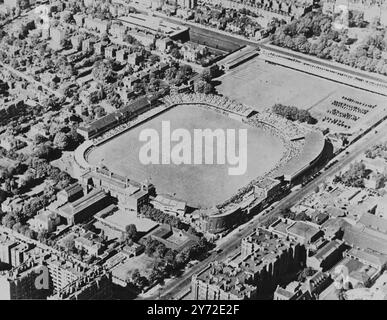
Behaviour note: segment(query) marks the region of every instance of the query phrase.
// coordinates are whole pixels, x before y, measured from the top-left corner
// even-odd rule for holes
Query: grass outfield
[[[93,165],[98,165],[103,158],[103,163],[112,171],[129,177],[140,182],[149,179],[155,185],[158,192],[170,194],[187,201],[189,205],[196,207],[206,207],[213,206],[229,198],[240,188],[244,186],[257,177],[271,170],[282,157],[285,149],[280,139],[261,129],[254,128],[205,108],[189,106],[184,105],[176,107],[149,121],[115,138],[93,150],[87,160]],[[139,151],[143,144],[139,139],[140,130],[154,127],[160,134],[161,128],[161,121],[171,121],[171,129],[182,128],[189,130],[192,135],[193,129],[235,129],[244,128],[248,129],[247,168],[246,174],[239,176],[228,176],[228,165],[182,165],[178,166],[173,164],[167,165],[142,165],[139,160]]]
[[[229,73],[218,79],[223,83],[217,87],[219,93],[246,104],[254,108],[259,111],[272,107],[275,103],[281,103],[287,105],[293,105],[299,108],[308,109],[325,99],[336,92],[348,87],[343,85],[280,66],[273,65],[265,62],[257,56],[256,58],[238,67]]]
[[[313,116],[318,120],[322,120],[325,116],[331,116],[326,112],[332,108],[332,102],[336,100],[341,102],[343,96],[358,100],[364,103],[378,105],[378,107],[365,116],[361,116],[357,122],[351,121],[345,121],[354,128],[367,128],[380,119],[381,115],[385,114],[386,110],[383,110],[385,102],[385,97],[352,87],[280,66],[267,63],[258,57],[240,66],[218,79],[222,83],[216,88],[220,93],[254,108],[259,111],[270,108],[276,103],[280,103],[286,105],[290,105],[309,110]],[[318,121],[318,126],[324,129],[328,128],[333,132],[337,131],[344,132],[343,128],[331,123]]]

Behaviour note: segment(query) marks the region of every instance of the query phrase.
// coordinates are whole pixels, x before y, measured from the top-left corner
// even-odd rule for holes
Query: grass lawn
[[[112,171],[140,182],[149,179],[155,185],[158,192],[170,194],[187,201],[188,205],[195,207],[207,207],[215,205],[234,195],[238,189],[244,186],[257,177],[262,175],[271,170],[281,158],[285,149],[280,139],[261,129],[252,127],[213,111],[201,107],[184,105],[176,107],[141,125],[119,136],[100,146],[90,153],[88,160],[92,165],[98,165],[103,158],[103,163]],[[155,128],[161,137],[161,121],[170,120],[172,130],[179,128],[187,129],[193,137],[193,129],[238,129],[243,128],[247,129],[247,169],[245,174],[234,176],[228,175],[229,164],[199,165],[177,165],[173,164],[167,165],[159,165],[155,164],[143,165],[139,160],[139,151],[145,142],[139,142],[139,135],[142,129]],[[236,140],[237,146],[235,150],[239,151],[239,140],[237,136]],[[175,146],[173,141],[171,147]],[[216,149],[214,153],[216,158]]]

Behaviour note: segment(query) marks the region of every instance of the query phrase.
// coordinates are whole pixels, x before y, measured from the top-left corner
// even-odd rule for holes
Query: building
[[[308,245],[318,240],[323,234],[322,230],[320,230],[319,226],[313,223],[305,221],[294,221],[290,219],[279,218],[279,219],[269,226],[269,230],[279,235],[284,236],[288,236],[300,242]]]
[[[130,54],[127,58],[126,62],[131,65],[134,66],[136,66],[140,64],[142,60],[143,60],[141,55],[139,53],[135,52],[135,53]]]
[[[149,237],[162,243],[168,248],[176,251],[180,252],[195,245],[199,239],[197,236],[164,224],[165,225],[161,225],[149,234]],[[140,240],[140,244],[145,242],[144,238]]]
[[[187,9],[192,9],[196,7],[198,3],[198,1],[196,0],[177,0],[177,4],[182,8]]]
[[[11,262],[11,249],[16,246],[17,246],[18,242],[4,235],[5,236],[1,236],[0,241],[0,262],[8,265],[12,265]]]
[[[223,232],[231,228],[236,225],[240,224],[243,218],[243,212],[239,206],[233,206],[221,211],[216,208],[204,209],[199,211],[200,220],[198,222],[198,226],[203,232],[207,232],[215,234]]]
[[[84,40],[84,37],[81,35],[74,35],[76,36],[72,36],[71,39],[72,48],[78,51],[79,50],[82,48],[82,44]]]
[[[50,283],[53,289],[54,293],[60,291],[67,286],[72,283],[79,279],[84,275],[85,269],[77,263],[67,260],[65,260],[56,256],[53,256],[48,259],[44,261],[44,265],[48,268],[50,279]]]
[[[105,58],[110,59],[115,59],[116,55],[116,52],[120,49],[118,48],[120,47],[114,45],[107,47],[105,50]]]
[[[105,247],[103,241],[96,235],[92,232],[90,231],[79,237],[74,240],[74,245],[77,250],[80,250],[85,252],[89,255],[96,256],[100,255],[103,251]]]
[[[36,232],[46,232],[50,233],[56,230],[56,227],[61,224],[61,220],[57,213],[53,212],[49,210],[45,210],[40,213],[33,218],[28,221],[30,228]]]
[[[306,279],[304,283],[301,283],[297,281],[293,281],[285,288],[278,286],[274,294],[274,300],[318,300],[321,293],[332,283],[332,279],[330,278],[329,274],[319,271],[314,274]]]
[[[81,14],[75,14],[73,17],[77,26],[79,27],[83,27],[85,20],[85,15]]]
[[[121,49],[116,52],[116,60],[121,63],[123,64],[127,62],[128,55],[128,51],[125,49]]]
[[[111,202],[110,198],[104,191],[100,190],[94,190],[72,203],[68,203],[60,207],[56,210],[59,215],[65,219],[68,225],[74,225],[89,219],[101,210],[108,206]]]
[[[379,1],[379,2],[370,0],[360,1],[352,0],[348,1],[346,0],[323,0],[322,3],[323,12],[339,12],[341,7],[344,6],[346,7],[348,11],[356,11],[362,13],[364,16],[364,20],[371,24],[377,18],[383,26],[387,24],[387,3],[384,1]]]
[[[357,224],[357,225],[361,227],[363,226],[368,229],[371,230],[382,233],[382,234],[387,235],[387,219],[379,217],[378,214],[385,214],[378,205],[379,209],[377,212],[377,216],[370,213],[366,212],[363,214]],[[382,208],[383,210],[383,205]]]
[[[124,26],[114,23],[113,23],[110,28],[109,31],[110,34],[114,37],[121,41],[123,41],[125,35],[127,31],[127,28]]]
[[[48,298],[50,300],[109,300],[113,298],[113,294],[112,277],[111,272],[106,271],[102,270],[98,270],[90,272],[74,282],[68,285]]]
[[[184,60],[191,62],[195,62],[200,58],[198,57],[206,56],[208,53],[208,48],[204,46],[200,45],[196,45],[192,43],[187,43],[182,46],[182,47],[180,51],[182,55]]]
[[[104,94],[103,88],[100,84],[96,82],[92,82],[91,85],[88,85],[87,88],[83,89],[80,93],[79,97],[82,102],[86,105],[100,101],[103,98]]]
[[[116,174],[102,167],[97,167],[92,170],[85,172],[80,178],[81,183],[88,189],[95,187],[108,193],[113,197],[117,198],[120,209],[139,213],[142,206],[149,204],[149,195],[155,193],[155,189],[153,185],[148,183],[141,184],[122,176]]]
[[[1,205],[1,210],[6,213],[15,211],[19,211],[23,209],[24,201],[24,199],[18,196],[14,196],[16,197],[10,197],[5,200]]]
[[[52,40],[52,47],[55,49],[61,49],[66,38],[66,32],[63,28],[57,27],[59,28],[51,28],[50,31],[50,36]]]
[[[187,203],[186,202],[177,200],[170,196],[166,195],[157,195],[151,202],[154,208],[158,209],[166,213],[171,215],[183,217],[185,215],[187,207]]]
[[[99,55],[103,55],[105,54],[105,50],[106,46],[103,43],[99,42],[95,44],[94,45],[94,50],[95,54]]]
[[[15,246],[13,246],[10,250],[10,263],[13,267],[17,267],[23,264],[27,259],[27,252],[31,249],[31,245],[27,243],[20,242]]]
[[[120,21],[125,27],[136,30],[140,30],[144,32],[155,34],[160,34],[166,37],[170,37],[171,39],[176,40],[184,37],[189,28],[172,23],[171,23],[160,18],[143,14],[133,13],[128,15],[120,17],[116,20]]]
[[[387,300],[387,272],[385,271],[374,283],[371,288],[363,288],[365,287],[351,289],[346,292],[345,295],[346,300]]]
[[[156,48],[162,52],[166,52],[168,49],[173,43],[173,41],[168,37],[164,37],[166,38],[157,39],[156,42]]]
[[[141,114],[149,110],[157,104],[157,97],[143,97],[136,100],[130,104],[122,108],[115,112],[109,114],[95,121],[84,126],[78,128],[77,131],[80,134],[87,140],[93,139],[97,137],[123,123],[128,121]]]
[[[84,21],[84,27],[90,30],[96,31],[102,34],[104,34],[108,32],[110,26],[110,22],[106,20],[102,20],[98,18],[94,18],[86,17]]]
[[[374,189],[376,190],[381,188],[384,187],[385,182],[385,178],[383,174],[377,173],[374,173],[370,174],[369,178],[364,180],[364,184],[366,188]]]
[[[20,0],[4,0],[4,6],[7,8],[11,9],[19,7]]]
[[[88,38],[82,41],[82,51],[85,52],[92,52],[94,49],[95,40],[91,39],[92,38]]]
[[[247,237],[242,239],[241,252],[231,257],[224,262],[216,261],[210,264],[203,270],[196,274],[192,278],[192,299],[197,300],[238,300],[258,298],[268,298],[272,296],[279,282],[297,272],[305,261],[305,248],[294,240],[281,237],[265,229],[258,228],[256,232]]]
[[[262,179],[254,185],[254,194],[255,198],[260,200],[262,205],[271,201],[282,192],[282,186],[280,181],[276,179],[274,179],[270,177],[265,177]]]
[[[312,268],[316,270],[326,271],[333,266],[342,259],[344,250],[347,248],[342,241],[336,240],[332,240],[323,246],[318,250],[314,254],[308,255],[306,263],[307,266]]]
[[[82,186],[78,183],[74,183],[74,184],[68,186],[64,189],[57,193],[57,201],[58,201],[63,204],[67,203],[68,202],[72,202],[77,200],[83,196],[83,190]]]
[[[43,266],[32,261],[29,261],[12,270],[0,273],[0,300],[7,300],[46,299],[50,292],[49,288],[40,288],[37,284],[38,280],[40,284],[40,279],[37,277],[44,276],[44,271]]]

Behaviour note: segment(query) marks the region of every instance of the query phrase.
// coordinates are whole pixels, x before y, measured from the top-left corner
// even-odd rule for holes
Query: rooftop
[[[103,191],[95,189],[88,194],[72,203],[68,203],[58,208],[59,213],[66,218],[74,216],[74,215],[90,206],[108,196]]]

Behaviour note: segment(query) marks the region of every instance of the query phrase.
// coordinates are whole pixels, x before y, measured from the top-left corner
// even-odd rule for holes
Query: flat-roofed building
[[[320,271],[309,277],[303,282],[294,281],[287,285],[285,289],[279,286],[276,289],[274,293],[274,300],[318,300],[320,294],[333,282],[329,274]]]
[[[88,254],[93,256],[97,256],[102,253],[105,247],[105,246],[99,237],[92,232],[90,231],[79,237],[74,240],[74,245],[76,249],[80,250],[84,250]]]
[[[148,183],[141,184],[128,178],[122,176],[109,171],[105,168],[97,167],[86,172],[81,177],[81,182],[87,189],[95,187],[99,189],[107,192],[112,196],[118,198],[118,205],[122,210],[133,211],[139,213],[142,206],[149,204],[149,195],[155,194],[155,189],[153,185]]]
[[[66,260],[66,261],[56,256],[53,256],[44,262],[47,267],[49,272],[50,279],[54,292],[58,292],[70,284],[81,278],[84,273],[85,269],[81,266],[73,262]]]
[[[89,272],[82,277],[77,281],[68,285],[54,294],[47,299],[51,300],[109,300],[113,298],[113,294],[112,277],[111,272],[102,269]]]
[[[153,96],[149,97],[143,97],[138,99],[134,101],[128,105],[115,112],[109,114],[101,118],[86,125],[82,126],[77,129],[77,132],[83,136],[87,140],[93,139],[97,137],[123,123],[151,109],[157,102],[157,97]]]
[[[173,197],[166,195],[157,195],[151,202],[154,208],[158,209],[168,214],[181,217],[185,215],[187,207],[187,202],[178,200]]]
[[[57,209],[57,213],[66,220],[67,224],[70,225],[76,224],[87,220],[97,213],[101,210],[108,206],[111,202],[110,198],[104,191],[95,189],[81,198],[71,203],[68,203],[62,206]]]
[[[312,243],[319,239],[323,234],[318,225],[310,222],[302,221],[295,221],[290,219],[280,218],[269,226],[269,230],[280,235],[285,236],[289,236],[294,239],[301,242],[301,243],[308,244]]]
[[[335,264],[342,259],[344,250],[347,248],[342,241],[337,240],[333,240],[327,243],[316,252],[312,255],[307,257],[307,261],[306,263],[308,267],[312,267],[314,270],[318,270],[325,271],[332,267]]]
[[[11,270],[0,273],[0,300],[15,300],[46,299],[50,292],[49,288],[40,288],[36,285],[37,277],[43,275],[43,266],[32,261],[29,261]]]
[[[10,251],[11,255],[10,263],[13,267],[17,267],[22,264],[26,261],[26,252],[30,250],[31,249],[31,245],[29,244],[20,242],[15,246],[12,247]]]
[[[78,183],[75,183],[68,186],[64,189],[57,193],[57,200],[61,203],[72,202],[77,200],[83,196],[83,190],[82,186]]]
[[[217,261],[210,264],[203,270],[192,277],[192,299],[197,300],[238,300],[260,298],[267,298],[272,295],[282,278],[298,271],[305,261],[305,248],[296,241],[279,236],[265,229],[258,228],[257,231],[242,240],[242,245],[241,252],[222,262]]]
[[[10,265],[12,265],[11,260],[11,249],[16,246],[17,246],[18,242],[13,239],[12,239],[7,236],[3,235],[0,239],[0,262]]]
[[[149,238],[150,237],[164,244],[168,248],[180,252],[195,245],[199,239],[197,236],[164,224],[165,225],[161,225],[149,234]],[[145,243],[145,240],[141,239],[139,243]]]

